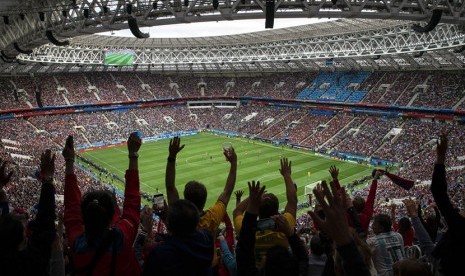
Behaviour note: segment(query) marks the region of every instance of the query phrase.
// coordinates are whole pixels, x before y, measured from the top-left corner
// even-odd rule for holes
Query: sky
[[[218,21],[210,22],[206,22],[183,24],[178,24],[158,26],[148,27],[141,27],[141,32],[145,33],[149,32],[151,38],[171,38],[194,37],[200,37],[226,35],[240,34],[245,33],[261,31],[265,31],[265,19],[256,19],[252,20]],[[326,22],[335,19],[326,19],[304,18],[292,19],[278,18],[274,20],[274,29],[291,27],[300,25],[311,24],[321,22]],[[133,37],[132,33],[127,28],[126,30],[114,31],[114,36],[127,37]],[[112,35],[110,31],[103,33],[98,33],[101,35]]]

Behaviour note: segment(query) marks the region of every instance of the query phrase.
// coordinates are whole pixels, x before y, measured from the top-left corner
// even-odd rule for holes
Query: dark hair
[[[24,228],[22,222],[14,218],[9,214],[0,217],[0,256],[5,254],[9,254],[18,250],[18,246],[23,242],[24,236],[23,237]]]
[[[353,202],[354,209],[355,209],[357,213],[361,213],[364,210],[365,206],[365,201],[362,197],[358,196],[357,196],[353,199],[352,203]]]
[[[85,194],[82,201],[81,206],[81,210],[84,223],[85,227],[85,232],[87,239],[89,243],[94,244],[98,240],[104,237],[105,234],[109,227],[112,222],[115,211],[115,207],[116,203],[113,197],[109,192],[105,191],[92,191]]]
[[[311,253],[315,255],[320,256],[323,254],[324,254],[324,249],[323,245],[319,236],[316,235],[312,237],[310,241],[310,247]]]
[[[299,275],[299,263],[297,259],[292,255],[289,252],[286,248],[279,246],[275,246],[267,251],[265,265],[262,272],[262,275],[270,276],[277,275],[275,276],[290,275]]]
[[[187,200],[179,200],[169,206],[167,217],[167,227],[170,233],[176,236],[185,236],[191,233],[196,230],[200,218],[198,209],[191,201]]]
[[[268,218],[272,216],[277,215],[279,212],[279,201],[277,197],[273,194],[271,193],[267,193],[263,195],[261,203],[259,209],[259,218],[261,219]]]
[[[184,194],[184,198],[194,203],[198,210],[203,210],[206,202],[207,196],[207,191],[205,187],[202,183],[195,181],[190,181],[185,185]]]
[[[399,233],[404,234],[408,232],[411,229],[412,225],[408,217],[403,217],[399,220],[398,227],[399,225],[398,231]]]
[[[391,231],[392,227],[391,217],[386,214],[379,214],[374,217],[374,223],[376,223],[382,228],[382,232],[387,232]]]

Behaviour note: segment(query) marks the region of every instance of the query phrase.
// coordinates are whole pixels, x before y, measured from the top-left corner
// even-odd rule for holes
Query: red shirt
[[[120,249],[117,254],[115,268],[115,275],[140,275],[140,269],[134,251],[132,247],[139,227],[140,213],[139,214],[140,205],[139,178],[137,170],[126,170],[126,176],[125,197],[122,215],[117,223],[113,225],[122,236],[120,243]],[[71,256],[73,260],[75,269],[86,268],[89,264],[95,255],[95,250],[90,250],[86,243],[84,225],[80,208],[81,200],[81,193],[77,184],[77,179],[75,174],[71,174],[65,176],[64,206],[64,222],[71,249]],[[109,249],[100,259],[94,269],[92,275],[110,275],[112,253]],[[85,271],[82,275],[88,275]]]
[[[415,233],[414,234],[414,230],[411,226],[410,229],[405,233],[400,233],[398,230],[398,225],[396,222],[393,226],[395,231],[401,234],[403,239],[404,245],[405,246],[412,246],[413,244],[414,237]]]

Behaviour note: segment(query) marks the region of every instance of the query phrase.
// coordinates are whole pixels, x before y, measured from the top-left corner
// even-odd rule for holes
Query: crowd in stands
[[[251,105],[234,108],[207,108],[191,109],[179,105],[161,107],[0,120],[0,170],[0,275],[324,275],[362,275],[455,275],[464,240],[460,234],[464,229],[464,217],[457,212],[465,208],[465,150],[463,146],[464,126],[440,121],[378,117],[342,113],[316,114],[304,109]],[[379,172],[371,185],[345,193],[338,185],[336,168],[329,170],[334,182],[316,187],[312,204],[294,201],[295,190],[291,177],[291,164],[282,159],[281,170],[288,203],[280,215],[274,194],[265,193],[262,185],[251,181],[248,192],[235,194],[237,206],[233,214],[226,214],[226,208],[234,190],[236,156],[233,149],[224,151],[231,168],[224,191],[214,206],[204,206],[207,192],[201,183],[194,181],[187,183],[183,201],[173,187],[176,156],[183,148],[177,138],[170,143],[167,167],[168,208],[161,213],[146,206],[140,213],[140,195],[137,173],[137,152],[140,146],[139,138],[132,134],[128,140],[129,160],[124,199],[101,184],[114,182],[112,175],[98,181],[93,175],[103,173],[85,161],[76,163],[73,147],[115,141],[126,141],[128,133],[136,131],[147,137],[165,133],[195,129],[214,129],[230,131],[259,138],[282,140],[287,137],[290,143],[310,148],[383,159],[400,164],[399,176],[416,181],[415,186],[408,190],[394,184]],[[103,73],[70,78],[66,75],[46,76],[37,89],[29,77],[12,78],[16,87],[25,91],[16,99],[8,93],[0,108],[22,107],[34,102],[34,93],[39,89],[44,105],[64,105],[67,98],[71,103],[96,102],[98,97],[87,89],[88,84],[97,85],[99,101],[115,101],[201,95],[198,82],[206,82],[205,96],[238,95],[280,97],[281,93],[271,84],[311,82],[304,74],[285,75],[263,85],[251,87],[254,83],[269,80],[261,77],[220,81],[214,78],[180,77],[175,78],[137,73],[130,79],[116,73],[111,77]],[[364,101],[383,103],[407,103],[417,94],[414,104],[444,108],[457,103],[464,95],[451,91],[464,89],[465,85],[459,77],[427,72],[380,73],[373,73],[362,86],[370,92]],[[7,93],[14,85],[3,78],[0,83],[0,93]],[[295,210],[311,206],[312,212],[298,216]],[[378,91],[377,85],[394,84],[386,93]],[[263,220],[274,224],[276,228],[261,230]],[[427,84],[426,91],[419,92],[412,89],[421,84]],[[296,96],[298,92],[286,85],[286,94]],[[223,220],[228,225],[224,231],[216,231]],[[154,223],[152,212],[157,212],[161,220]],[[49,152],[61,152],[65,158],[55,157]],[[227,81],[236,82],[228,91],[225,87]],[[423,93],[434,93],[435,103]],[[131,89],[116,89],[117,83]],[[170,88],[170,83],[179,84],[179,88]],[[150,88],[142,88],[141,83],[149,84]],[[443,99],[440,95],[442,86],[445,90]],[[266,255],[263,263],[257,260]]]
[[[277,197],[258,181],[250,180],[247,191],[235,191],[238,157],[232,147],[223,150],[230,167],[223,190],[213,206],[204,206],[209,195],[204,185],[196,180],[188,181],[180,198],[176,183],[176,161],[185,146],[178,137],[171,139],[167,150],[166,173],[166,202],[152,206],[141,206],[141,194],[139,184],[139,150],[143,143],[137,133],[132,133],[127,140],[128,156],[128,168],[126,172],[124,198],[120,198],[97,183],[87,180],[83,171],[87,169],[76,159],[74,135],[67,136],[66,141],[54,141],[41,132],[31,132],[32,123],[25,120],[0,121],[2,126],[11,130],[8,141],[4,138],[0,164],[0,272],[5,275],[457,275],[463,256],[465,218],[462,211],[465,206],[464,180],[462,176],[448,181],[450,162],[460,145],[454,130],[440,132],[435,150],[431,151],[423,169],[430,174],[431,185],[411,182],[382,170],[374,170],[370,184],[366,188],[351,191],[341,187],[338,167],[329,167],[330,184],[324,181],[314,188],[309,212],[297,217],[298,202],[297,190],[292,177],[292,162],[286,158],[280,159],[280,171],[287,200],[284,210],[280,211]],[[5,142],[11,144],[17,143],[16,153],[29,154],[31,158],[23,163],[6,152]],[[235,209],[230,215],[226,211],[230,200],[235,201]],[[37,142],[26,149],[19,146],[30,140]],[[28,167],[37,169],[34,176],[24,170]],[[30,202],[23,202],[17,198],[30,196]],[[159,221],[154,223],[154,212]]]
[[[35,94],[39,90],[43,106],[73,104],[148,100],[187,97],[205,97],[222,96],[235,97],[244,96],[289,99],[297,98],[326,101],[338,101],[372,103],[391,105],[442,108],[455,108],[464,109],[465,83],[462,72],[422,71],[390,72],[377,71],[372,73],[364,72],[337,72],[331,73],[326,72],[316,73],[312,72],[233,77],[203,77],[184,75],[161,75],[140,72],[136,73],[104,72],[80,73],[64,73],[51,75],[21,76],[1,79],[0,97],[5,98],[0,109],[7,109],[13,107],[34,107],[38,105]],[[318,91],[317,95],[300,96],[307,90]],[[349,96],[354,90],[361,94],[353,97]],[[326,88],[320,85],[330,82],[330,86]],[[16,99],[15,89],[21,91]]]

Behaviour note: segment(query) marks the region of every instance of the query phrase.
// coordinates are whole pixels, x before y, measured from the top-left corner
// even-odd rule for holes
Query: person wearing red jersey
[[[63,153],[66,163],[66,170],[64,194],[64,223],[69,242],[76,275],[140,275],[140,270],[132,247],[139,227],[140,215],[139,211],[141,198],[140,199],[138,168],[138,151],[142,142],[136,133],[132,133],[127,141],[129,156],[129,168],[126,173],[125,197],[122,215],[117,222],[113,224],[116,204],[113,197],[109,192],[95,191],[86,193],[82,198],[74,171],[75,155],[72,136],[68,137]]]

